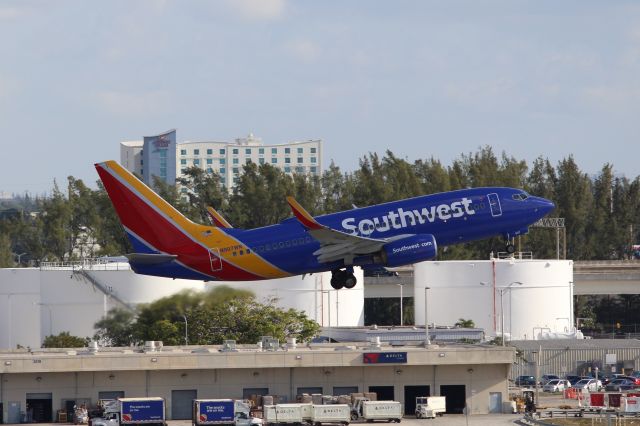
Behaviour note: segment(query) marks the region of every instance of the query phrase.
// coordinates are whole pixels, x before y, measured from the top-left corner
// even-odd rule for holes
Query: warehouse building
[[[406,413],[413,413],[416,396],[443,395],[447,397],[447,412],[460,414],[466,405],[472,415],[502,411],[502,402],[508,399],[508,374],[515,357],[514,348],[483,345],[456,345],[446,344],[393,346],[370,343],[297,345],[292,342],[283,346],[268,340],[263,344],[234,347],[233,343],[222,347],[163,347],[158,344],[149,344],[144,348],[98,348],[78,350],[19,350],[0,352],[0,408],[5,423],[15,423],[27,419],[37,422],[50,422],[77,403],[93,407],[99,399],[149,396],[164,397],[167,402],[168,419],[186,419],[191,417],[191,401],[195,398],[255,398],[259,395],[276,395],[281,401],[294,401],[297,395],[318,393],[332,395],[343,395],[355,392],[376,392],[379,399],[394,399],[402,402]]]

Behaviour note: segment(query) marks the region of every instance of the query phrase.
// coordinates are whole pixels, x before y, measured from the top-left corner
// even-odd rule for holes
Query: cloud
[[[115,115],[145,117],[165,113],[171,109],[172,102],[170,94],[165,91],[152,91],[141,93],[134,93],[115,91],[103,91],[95,94],[95,99],[100,107]]]
[[[9,6],[4,5],[0,7],[0,21],[7,20],[14,20],[19,18],[25,14],[25,9]]]
[[[285,12],[285,0],[228,0],[227,5],[237,14],[243,19],[252,20],[274,20],[282,18]]]
[[[599,86],[594,86],[584,89],[583,94],[587,101],[604,109],[612,111],[623,109],[636,110],[637,106],[640,101],[640,87]]]
[[[297,40],[287,44],[286,47],[287,51],[291,53],[295,58],[303,62],[309,63],[313,62],[318,59],[320,53],[320,49],[317,44],[311,41],[307,40]]]

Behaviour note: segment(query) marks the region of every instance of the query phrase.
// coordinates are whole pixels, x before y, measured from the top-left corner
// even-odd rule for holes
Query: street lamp
[[[400,287],[400,326],[402,326],[404,325],[403,318],[403,292],[404,282],[396,284]]]
[[[425,292],[425,347],[427,347],[431,344],[429,336],[429,332],[428,311],[428,301],[427,292],[431,288],[427,286],[424,288]]]
[[[25,252],[24,252],[19,254],[17,253],[12,253],[17,257],[17,261],[19,267],[21,264],[21,257],[29,253]]]
[[[185,345],[189,346],[188,345],[188,325],[187,318],[185,314],[183,314],[181,315],[184,320],[185,324]]]
[[[505,323],[504,318],[503,294],[503,292],[510,288],[513,284],[523,285],[523,283],[518,281],[514,281],[507,286],[505,287],[499,288],[500,296],[501,321],[501,338],[502,342],[501,342],[503,347],[505,346],[505,342],[504,323]]]

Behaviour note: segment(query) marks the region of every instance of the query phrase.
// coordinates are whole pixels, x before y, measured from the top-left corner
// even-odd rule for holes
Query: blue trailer
[[[156,397],[144,397],[142,398],[122,398],[105,404],[105,410],[103,418],[92,419],[92,426],[122,426],[126,425],[131,426],[137,425],[152,426],[166,426],[165,407],[165,399]]]
[[[235,401],[232,399],[195,399],[193,405],[193,425],[197,426],[206,425],[235,425]]]

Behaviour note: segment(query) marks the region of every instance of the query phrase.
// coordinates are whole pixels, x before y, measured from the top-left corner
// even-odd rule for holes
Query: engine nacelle
[[[382,259],[385,266],[393,267],[416,263],[434,258],[437,254],[437,244],[435,238],[432,234],[419,234],[385,244],[382,249]]]

